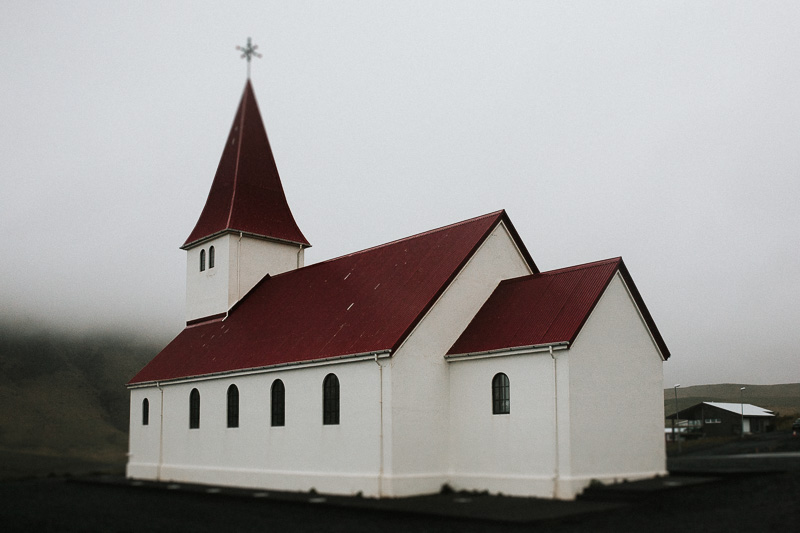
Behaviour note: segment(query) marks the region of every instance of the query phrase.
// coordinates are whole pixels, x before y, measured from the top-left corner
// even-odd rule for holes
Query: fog
[[[184,325],[185,267],[183,244],[203,206],[246,79],[246,65],[234,48],[251,36],[264,57],[252,63],[252,81],[294,217],[313,246],[305,255],[308,264],[500,209],[506,209],[541,271],[622,255],[673,356],[664,366],[665,386],[723,382],[776,383],[799,382],[800,308],[800,150],[800,4],[793,2],[428,2],[42,3],[5,1],[0,6],[0,144],[2,151],[0,209],[0,286],[4,320],[81,332],[120,331],[167,341]]]

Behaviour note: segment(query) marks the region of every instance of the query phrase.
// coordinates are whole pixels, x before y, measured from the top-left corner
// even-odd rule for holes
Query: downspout
[[[551,344],[549,347],[549,353],[553,362],[554,390],[554,453],[555,461],[553,479],[553,497],[557,498],[558,494],[559,472],[559,450],[558,427],[558,403],[557,380],[557,361]]]
[[[159,481],[161,480],[161,469],[163,461],[163,435],[164,401],[164,394],[159,382],[156,382],[156,386],[160,393],[160,415],[159,419],[160,423],[159,434],[159,455],[157,467],[157,471],[156,480]]]
[[[240,255],[241,245],[242,233],[240,230],[237,245],[237,297],[236,302],[240,301],[241,296],[240,291]],[[230,309],[230,304],[229,307]]]
[[[379,440],[379,462],[378,485],[378,496],[379,498],[383,496],[382,491],[384,468],[384,443],[383,420],[383,371],[382,373],[383,368],[381,364],[378,360],[378,354],[376,351],[374,361],[379,367],[380,392],[379,407],[380,417]]]
[[[300,255],[303,251],[303,246],[302,243],[299,247],[297,254],[297,259],[296,257],[297,264],[296,268],[298,269],[301,268],[301,264]]]

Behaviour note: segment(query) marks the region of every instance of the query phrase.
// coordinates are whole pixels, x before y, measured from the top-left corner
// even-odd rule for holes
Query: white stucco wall
[[[230,235],[223,235],[201,245],[186,250],[187,258],[186,281],[186,321],[225,312],[228,308],[228,299],[230,271]],[[211,246],[215,247],[215,268],[208,268],[208,254]],[[203,249],[206,254],[206,268],[202,273],[199,269],[200,261],[200,254]]]
[[[570,423],[571,469],[563,472],[563,482],[577,493],[593,479],[606,482],[617,480],[642,478],[665,474],[665,447],[663,433],[662,359],[621,277],[618,273],[601,298],[569,352]]]
[[[552,497],[554,493],[554,477],[556,473],[556,447],[554,418],[555,400],[553,362],[548,352],[517,355],[450,362],[450,409],[449,482],[455,490],[487,490],[493,493],[523,496]],[[500,371],[509,377],[510,414],[492,414],[492,379]]]
[[[304,250],[298,245],[232,234],[225,234],[187,250],[187,264],[186,321],[226,312],[268,273],[272,276],[303,266]],[[215,267],[210,269],[208,254],[211,246],[215,247]],[[199,268],[201,249],[206,251],[206,269],[201,272]]]
[[[500,224],[485,241],[404,343],[391,358],[392,380],[390,395],[392,409],[385,415],[384,432],[391,437],[384,453],[384,482],[382,492],[386,497],[438,492],[443,484],[448,482],[450,397],[448,367],[443,357],[501,280],[531,273],[504,225]]]
[[[153,400],[159,392],[155,387],[131,389],[132,407],[128,477],[163,480],[295,491],[315,490],[328,493],[379,495],[380,458],[381,370],[372,359],[364,361],[306,367],[258,374],[163,385],[164,415],[162,450],[159,454],[158,431]],[[340,385],[340,425],[322,425],[322,381],[329,372],[337,375]],[[270,427],[270,391],[274,379],[281,379],[285,387],[286,422],[284,427]],[[240,398],[239,428],[226,428],[227,390],[232,383],[238,386]],[[199,389],[201,401],[200,428],[189,430],[189,395],[193,388]],[[151,398],[151,425],[141,427],[141,416],[135,412],[144,394]],[[158,455],[162,457],[162,465],[157,469]]]
[[[268,273],[272,276],[302,267],[304,259],[304,248],[298,245],[243,236],[239,239],[237,235],[231,235],[231,251],[234,252],[236,247],[239,247],[238,259],[239,277],[239,284],[237,288],[236,275],[232,275],[230,289],[231,295],[230,306],[246,293]],[[237,253],[231,253],[231,272],[235,272]],[[235,297],[238,291],[239,298]]]
[[[158,474],[159,456],[159,446],[161,422],[161,394],[155,386],[146,388],[134,389],[130,390],[129,447],[129,456],[126,468],[128,476],[135,472],[148,479],[156,479]],[[149,402],[149,423],[146,427],[142,425],[142,402],[146,397]]]

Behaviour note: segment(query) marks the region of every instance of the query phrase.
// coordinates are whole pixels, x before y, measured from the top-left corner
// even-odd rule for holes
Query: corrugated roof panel
[[[560,309],[551,326],[543,338],[544,343],[565,341],[573,342],[580,329],[590,314],[618,267],[618,260],[599,263],[590,268],[580,268],[552,276],[556,284],[570,279],[570,284],[563,287],[565,292]]]
[[[544,317],[530,303],[542,300],[549,288],[550,282],[549,278],[543,278],[537,283],[526,283],[519,278],[512,283],[504,283],[502,298],[495,304],[497,317],[493,321],[502,328],[497,333],[517,345],[525,345],[536,344],[537,340],[533,338],[539,336],[542,330],[541,324],[536,323]],[[481,332],[483,350],[490,350],[494,342],[488,324]],[[508,309],[513,309],[513,318],[508,320]]]
[[[574,272],[568,272],[558,276],[548,275],[544,277],[540,283],[545,289],[539,296],[533,305],[529,301],[527,322],[520,325],[520,334],[517,341],[526,345],[530,345],[561,341],[560,331],[570,324],[569,320],[571,316],[563,312],[575,287],[579,282],[583,273],[579,271]]]
[[[147,382],[355,354],[394,349],[417,323],[485,238],[500,222],[509,220],[501,211],[321,263],[263,279],[231,311],[227,319],[187,327],[152,361],[134,377],[131,383]]]

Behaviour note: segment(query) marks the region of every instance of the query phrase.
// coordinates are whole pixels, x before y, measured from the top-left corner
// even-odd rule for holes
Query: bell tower
[[[267,274],[274,275],[303,266],[304,250],[310,245],[298,227],[289,208],[251,84],[248,79],[203,210],[193,230],[181,248],[187,251],[187,276],[186,321],[190,323],[223,315]]]

